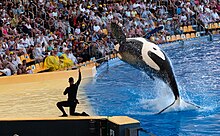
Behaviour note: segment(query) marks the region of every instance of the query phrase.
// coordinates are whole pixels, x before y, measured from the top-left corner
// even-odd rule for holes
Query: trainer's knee
[[[56,107],[61,107],[61,103],[59,102],[58,101],[56,105],[58,106]]]

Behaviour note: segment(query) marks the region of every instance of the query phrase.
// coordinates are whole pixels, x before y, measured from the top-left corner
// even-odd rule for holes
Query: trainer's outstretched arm
[[[81,81],[81,72],[79,67],[79,71],[78,69],[79,73],[79,75],[78,80],[76,84],[79,85]]]

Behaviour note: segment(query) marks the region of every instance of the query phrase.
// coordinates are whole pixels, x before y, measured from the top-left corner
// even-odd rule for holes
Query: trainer
[[[57,103],[57,107],[60,109],[63,114],[63,115],[60,116],[62,117],[66,117],[68,116],[65,111],[63,107],[70,107],[74,109],[70,109],[74,111],[72,112],[75,112],[75,109],[78,103],[79,103],[77,99],[76,99],[79,83],[80,85],[81,79],[81,73],[80,69],[78,70],[79,74],[78,80],[74,85],[74,78],[72,77],[69,78],[69,82],[70,86],[66,88],[63,94],[65,95],[68,94],[68,98],[67,101],[62,101]]]

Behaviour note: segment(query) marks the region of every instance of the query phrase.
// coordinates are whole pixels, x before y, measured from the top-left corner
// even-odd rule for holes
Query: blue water
[[[177,135],[182,136],[194,135],[198,136],[205,135],[220,135],[220,65],[220,42],[219,39],[212,42],[189,43],[182,46],[174,46],[164,47],[163,49],[169,57],[172,63],[182,99],[191,102],[200,106],[200,109],[187,105],[183,105],[176,109],[172,109],[162,114],[158,115],[155,114],[168,105],[173,102],[174,98],[172,93],[168,86],[158,79],[154,80],[150,79],[145,73],[134,68],[118,59],[111,60],[107,63],[104,64],[98,69],[96,77],[85,87],[89,100],[94,109],[95,113],[98,115],[112,116],[119,115],[126,115],[131,117],[140,121],[142,129],[143,128],[150,133],[141,132],[140,135],[143,136],[152,134],[166,136],[173,136]]]

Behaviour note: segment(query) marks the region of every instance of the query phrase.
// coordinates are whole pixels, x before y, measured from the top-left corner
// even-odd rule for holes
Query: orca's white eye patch
[[[149,50],[150,51],[148,47],[149,46],[143,46],[142,51],[142,57],[144,62],[149,66],[154,69],[159,71],[160,69],[160,67],[152,60],[148,54]]]
[[[152,52],[162,59],[165,60],[165,56],[163,52],[162,52],[158,46],[154,45],[152,48],[148,48],[150,49],[148,50]]]
[[[149,52],[151,52],[158,56],[160,58],[164,60],[165,60],[165,56],[158,46],[154,44],[147,41],[145,42],[144,43],[142,49],[142,55],[143,59],[147,65],[148,65],[152,68],[159,71],[160,69],[160,67],[156,64],[157,63],[153,61],[155,60],[152,60],[148,53]]]

